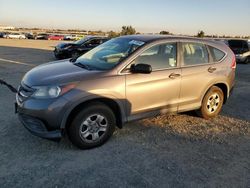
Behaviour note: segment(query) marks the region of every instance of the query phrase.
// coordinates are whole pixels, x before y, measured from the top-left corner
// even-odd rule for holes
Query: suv
[[[29,131],[38,136],[50,139],[59,139],[66,132],[73,144],[83,149],[99,146],[109,139],[116,127],[122,128],[125,123],[140,119],[167,113],[196,110],[200,116],[206,119],[212,118],[218,115],[227,100],[234,85],[236,63],[234,54],[225,44],[212,41],[189,38],[162,36],[132,35],[134,36],[125,36],[113,39],[91,50],[74,61],[65,60],[58,62],[53,62],[38,66],[30,71],[24,76],[16,96],[16,110],[22,123]]]
[[[226,42],[228,45],[232,50],[234,52],[236,56],[236,61],[240,63],[250,63],[250,45],[248,40],[234,39],[229,39],[231,40],[227,40]]]
[[[72,43],[61,43],[56,46],[54,50],[54,54],[57,59],[73,58],[75,59],[79,57],[81,55],[85,53],[103,43],[110,39],[106,38],[108,37],[100,37],[94,36],[91,36],[87,37]]]

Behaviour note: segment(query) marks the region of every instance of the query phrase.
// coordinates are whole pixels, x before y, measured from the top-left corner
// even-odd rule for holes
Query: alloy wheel
[[[216,111],[218,108],[220,104],[220,97],[218,93],[215,93],[211,95],[208,99],[207,104],[207,108],[208,112],[212,114],[212,113],[216,112]]]
[[[82,123],[79,130],[80,137],[85,141],[85,142],[90,143],[96,142],[100,140],[103,136],[106,131],[107,131],[108,123],[107,119],[102,115],[98,114],[95,114],[88,116]]]

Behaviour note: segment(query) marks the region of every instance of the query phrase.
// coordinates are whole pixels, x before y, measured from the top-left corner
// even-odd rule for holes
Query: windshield
[[[133,52],[139,47],[145,44],[144,43],[144,42],[136,40],[133,40],[125,38],[117,38],[108,41],[90,51],[78,58],[76,63],[80,63],[89,67],[96,69],[105,70],[109,70],[111,69],[119,63],[125,58]]]
[[[92,37],[85,37],[79,40],[74,42],[76,44],[82,44],[90,39]]]

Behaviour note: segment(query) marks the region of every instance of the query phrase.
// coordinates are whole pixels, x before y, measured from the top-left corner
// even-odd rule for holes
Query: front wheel
[[[216,86],[212,86],[214,87],[211,87],[204,97],[202,102],[202,106],[201,106],[200,110],[197,111],[198,115],[204,118],[204,119],[208,119],[216,117],[220,112],[221,112],[224,100],[224,95],[222,91],[219,87]]]
[[[96,147],[101,145],[105,143],[112,135],[115,129],[116,121],[115,116],[113,112],[109,107],[104,104],[100,103],[91,103],[86,106],[83,110],[78,113],[71,124],[68,128],[68,132],[69,138],[73,144],[81,149],[88,149]]]

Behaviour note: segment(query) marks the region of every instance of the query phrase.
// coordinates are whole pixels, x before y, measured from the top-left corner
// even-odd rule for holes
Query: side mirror
[[[132,64],[130,68],[130,72],[135,73],[150,74],[152,72],[152,68],[151,65],[145,64]]]

